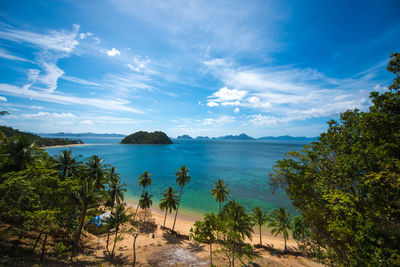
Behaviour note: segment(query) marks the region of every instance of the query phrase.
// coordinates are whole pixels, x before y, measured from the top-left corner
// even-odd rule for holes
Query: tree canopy
[[[307,146],[301,151],[288,153],[286,158],[277,162],[270,177],[271,184],[274,188],[283,187],[291,199],[293,204],[301,213],[315,243],[324,247],[332,259],[344,265],[396,265],[400,264],[400,150],[400,103],[399,74],[400,57],[398,53],[394,53],[387,69],[397,75],[389,90],[383,93],[373,92],[370,97],[372,104],[368,111],[349,110],[341,114],[339,121],[328,121],[329,129],[321,134],[318,140]]]

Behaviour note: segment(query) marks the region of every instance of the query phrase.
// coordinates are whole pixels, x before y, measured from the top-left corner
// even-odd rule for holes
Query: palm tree
[[[34,141],[26,136],[23,135],[19,135],[8,138],[4,146],[5,150],[4,156],[7,158],[6,171],[20,171],[26,169],[29,165],[33,165],[38,158],[38,156],[41,152],[37,147]]]
[[[180,187],[181,188],[180,191],[179,199],[173,224],[172,231],[174,231],[175,224],[179,208],[181,200],[182,192],[183,192],[183,188],[185,185],[190,183],[191,179],[189,175],[189,169],[184,166],[186,165],[184,165],[179,168],[178,171],[180,171],[176,173],[177,179],[176,177],[176,182]]]
[[[149,171],[144,171],[138,179],[138,185],[144,188],[141,195],[143,195],[145,191],[146,187],[150,186],[152,183],[151,175],[152,177],[152,175],[147,172]],[[139,207],[139,205],[138,204],[134,215],[133,221],[134,220],[138,211]]]
[[[235,233],[239,234],[243,240],[247,236],[250,240],[252,239],[253,227],[252,221],[245,211],[245,208],[234,200],[231,200],[224,206],[221,214],[223,219],[227,222],[228,228]]]
[[[111,179],[109,179],[109,186],[108,195],[110,199],[110,203],[109,203],[111,211],[112,213],[114,208],[115,203],[120,204],[124,199],[124,192],[128,191],[124,188],[126,185],[125,183],[121,184],[120,181],[119,174],[115,172],[115,168],[113,167],[112,167],[110,175]],[[108,229],[107,240],[107,248],[108,248],[110,233],[110,228]]]
[[[83,178],[81,181],[81,183],[80,187],[78,191],[76,191],[75,196],[79,203],[80,213],[80,221],[77,233],[76,234],[74,242],[74,252],[75,252],[79,242],[86,215],[89,206],[95,199],[95,194],[91,184],[87,179]]]
[[[103,165],[103,160],[99,157],[96,155],[91,156],[86,162],[86,166],[88,167],[88,174],[89,180],[93,183],[93,187],[97,190],[105,189],[104,188],[105,167]]]
[[[214,184],[214,188],[211,191],[212,196],[219,202],[219,210],[221,213],[221,204],[227,200],[230,195],[230,190],[229,190],[227,185],[224,185],[224,180],[220,179],[218,179],[218,181]]]
[[[262,226],[266,223],[268,219],[268,216],[267,212],[263,212],[262,208],[260,207],[257,207],[253,208],[250,214],[251,218],[252,218],[253,222],[259,226],[260,236],[260,245],[262,245],[262,239],[261,230]]]
[[[120,228],[120,225],[128,221],[129,221],[129,217],[126,213],[125,208],[125,203],[122,203],[117,205],[115,211],[111,213],[110,217],[109,217],[105,220],[108,225],[109,228],[113,227],[114,229],[115,227],[115,235],[113,247],[111,254],[113,257],[115,248],[116,245],[118,232]],[[108,251],[108,246],[107,249]]]
[[[287,242],[286,242],[289,236],[288,234],[288,230],[290,230],[290,215],[285,207],[281,207],[278,209],[274,210],[271,216],[271,221],[268,226],[272,228],[271,233],[276,235],[274,236],[276,236],[280,233],[282,233],[284,237],[285,245],[285,252],[287,249]]]
[[[245,237],[252,239],[253,227],[252,221],[245,211],[245,208],[234,200],[231,200],[224,206],[220,214],[223,222],[226,226],[226,241],[229,245],[232,255],[231,262],[233,267],[235,261],[234,256],[237,249],[237,245],[243,242]]]
[[[150,208],[152,204],[152,197],[153,195],[148,193],[148,191],[145,191],[142,195],[140,200],[139,201],[139,207],[144,210],[146,210]]]
[[[163,197],[160,201],[159,207],[161,210],[165,210],[165,216],[164,220],[163,227],[165,227],[167,212],[171,213],[172,210],[176,210],[176,206],[177,204],[178,198],[174,190],[170,185],[168,188],[169,189],[164,190],[162,194]]]
[[[77,158],[81,156],[77,156],[73,157],[72,152],[72,150],[62,150],[56,158],[55,156],[55,168],[60,171],[59,172],[59,176],[61,180],[65,180],[66,177],[69,177],[75,174],[76,174],[80,164],[79,163],[77,159]]]

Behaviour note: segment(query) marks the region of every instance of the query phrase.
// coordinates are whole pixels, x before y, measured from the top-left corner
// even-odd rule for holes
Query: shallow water
[[[278,192],[274,196],[269,188],[268,175],[275,161],[281,159],[284,153],[294,150],[299,150],[309,142],[301,141],[260,141],[218,140],[175,140],[173,145],[123,145],[117,144],[122,138],[80,138],[88,145],[71,147],[73,153],[82,155],[83,159],[95,154],[104,159],[106,163],[116,167],[123,182],[127,183],[128,191],[126,195],[128,199],[135,199],[140,196],[141,190],[137,184],[137,178],[145,171],[149,171],[152,175],[153,183],[149,190],[154,196],[153,205],[157,205],[162,191],[171,185],[178,191],[178,187],[175,183],[177,169],[183,164],[190,169],[191,183],[184,188],[181,206],[187,214],[196,215],[211,212],[217,212],[219,208],[218,203],[210,195],[213,184],[219,178],[223,178],[231,190],[232,198],[239,202],[248,209],[257,206],[261,206],[269,211],[280,206],[287,207],[294,214],[294,209],[284,192]],[[51,156],[66,148],[46,148]]]

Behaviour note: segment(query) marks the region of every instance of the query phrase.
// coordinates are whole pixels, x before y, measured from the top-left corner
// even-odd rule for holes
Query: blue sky
[[[67,132],[130,133],[140,130],[161,130],[173,137],[183,134],[217,136],[244,132],[255,137],[274,135],[316,136],[327,128],[326,121],[338,118],[339,114],[347,109],[367,110],[370,103],[368,96],[371,91],[384,91],[394,77],[384,69],[391,52],[400,51],[400,1],[157,1],[100,0],[92,1],[0,1],[0,109],[9,111],[10,115],[0,117],[0,124],[38,133],[63,131]]]

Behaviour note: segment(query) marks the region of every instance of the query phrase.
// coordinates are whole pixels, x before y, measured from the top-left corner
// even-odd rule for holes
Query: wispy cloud
[[[300,69],[289,66],[281,66],[265,68],[258,68],[234,65],[231,61],[223,59],[209,60],[204,62],[210,73],[220,80],[226,86],[211,94],[208,98],[208,107],[223,106],[237,106],[246,107],[255,111],[267,113],[268,114],[255,114],[251,121],[258,125],[274,123],[278,121],[284,122],[335,115],[347,109],[365,109],[369,105],[368,96],[369,92],[374,90],[375,84],[373,72],[367,72],[356,78],[338,79],[330,78],[313,69]],[[237,89],[228,89],[228,87],[235,88]]]
[[[72,76],[67,75],[63,75],[61,78],[64,80],[65,80],[76,83],[84,85],[93,86],[100,86],[99,84],[94,82],[88,81],[87,80]]]
[[[43,48],[61,52],[71,53],[78,45],[80,43],[76,40],[79,30],[80,26],[75,24],[74,23],[72,31],[67,31],[63,30],[57,31],[50,31],[45,34],[41,34],[17,29],[7,28],[0,31],[0,39],[6,39],[11,41],[20,42],[26,42]]]
[[[55,113],[43,112],[40,112],[36,113],[32,113],[22,114],[22,117],[32,119],[48,119],[49,117],[54,118],[61,118],[59,119],[68,118],[76,118],[76,115],[73,114],[69,112],[68,113],[62,112],[64,113]]]
[[[8,51],[1,48],[0,49],[0,57],[3,58],[11,60],[27,62],[31,62],[31,61],[26,59],[12,54],[8,52]]]
[[[47,92],[43,91],[37,91],[29,89],[29,85],[22,87],[18,87],[13,85],[7,84],[0,84],[0,91],[7,94],[23,98],[50,102],[54,103],[67,104],[76,104],[84,106],[89,106],[98,108],[102,110],[123,111],[140,114],[144,114],[144,111],[129,106],[130,102],[126,100],[116,99],[105,99],[93,98],[79,97],[54,93]]]

